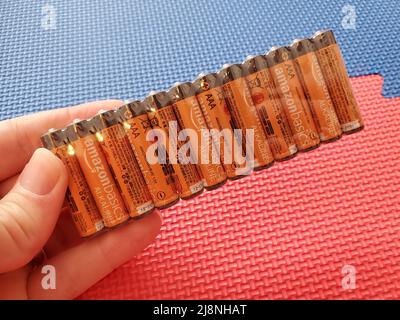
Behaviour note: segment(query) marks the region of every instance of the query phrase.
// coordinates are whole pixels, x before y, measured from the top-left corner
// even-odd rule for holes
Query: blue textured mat
[[[37,1],[16,0],[0,2],[0,120],[35,111],[70,105],[102,98],[141,98],[152,89],[165,89],[176,81],[191,80],[201,71],[214,71],[224,63],[240,62],[247,54],[261,53],[273,45],[285,44],[295,38],[309,36],[319,29],[332,28],[340,42],[351,76],[379,73],[385,77],[383,93],[386,97],[400,95],[400,82],[397,75],[400,67],[400,51],[398,37],[400,33],[400,5],[395,1],[363,3],[359,1],[351,1],[356,10],[356,30],[344,29],[341,23],[344,16],[341,9],[349,2],[315,1],[286,2],[270,1],[177,1],[173,2],[159,1]],[[54,10],[50,24],[55,27],[48,29],[42,25]]]

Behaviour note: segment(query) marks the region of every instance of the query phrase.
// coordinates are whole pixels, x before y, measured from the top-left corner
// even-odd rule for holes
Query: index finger
[[[40,136],[51,128],[62,128],[70,124],[73,120],[78,118],[85,119],[95,115],[100,109],[113,109],[123,104],[122,100],[105,100],[82,104],[77,106],[41,112],[35,114],[7,120],[0,122],[0,149],[2,155],[0,159],[0,181],[19,173],[24,167],[29,160],[36,149],[41,146]]]

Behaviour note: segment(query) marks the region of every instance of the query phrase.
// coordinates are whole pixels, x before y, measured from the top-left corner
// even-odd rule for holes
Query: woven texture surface
[[[384,99],[380,94],[383,79],[378,76],[352,78],[352,82],[365,120],[365,130],[307,153],[241,180],[229,183],[220,189],[180,204],[163,212],[164,222],[161,233],[156,242],[139,257],[119,268],[84,294],[81,298],[184,299],[214,299],[225,298],[246,299],[269,298],[400,298],[400,139],[397,126],[400,121],[400,98]],[[343,265],[352,264],[356,269],[356,290],[344,290],[341,285]]]
[[[31,112],[70,105],[106,98],[142,98],[151,90],[165,89],[175,82],[193,79],[198,73],[216,70],[226,63],[241,62],[246,55],[263,53],[272,46],[286,44],[294,39],[312,35],[316,30],[327,28],[333,29],[340,44],[351,75],[355,76],[379,73],[386,79],[382,93],[386,96],[400,96],[400,81],[398,76],[400,65],[400,43],[397,38],[400,33],[400,7],[397,0],[375,1],[352,0],[350,4],[355,8],[355,29],[343,29],[342,22],[345,16],[349,16],[346,7],[347,1],[266,1],[262,0],[244,1],[189,1],[179,0],[171,2],[160,0],[143,1],[121,0],[110,1],[94,0],[62,0],[36,1],[14,0],[0,2],[0,120]]]

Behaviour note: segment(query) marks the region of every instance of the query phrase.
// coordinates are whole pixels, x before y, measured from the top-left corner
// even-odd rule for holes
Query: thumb
[[[46,149],[42,148],[36,150],[28,163],[23,170],[16,184],[8,194],[0,200],[0,273],[16,269],[28,263],[43,247],[50,236],[57,221],[64,199],[68,179],[65,167],[61,161],[52,153]]]

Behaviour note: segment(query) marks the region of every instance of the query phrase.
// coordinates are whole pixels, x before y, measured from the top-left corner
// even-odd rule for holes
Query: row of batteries
[[[164,130],[166,138],[165,147],[171,139],[169,123],[175,120],[179,128],[193,129],[200,134],[200,129],[232,130],[254,128],[254,170],[264,169],[276,161],[286,160],[295,156],[298,151],[307,151],[317,148],[321,142],[330,142],[339,139],[343,135],[363,129],[363,124],[342,57],[332,31],[319,31],[310,39],[295,40],[289,47],[274,47],[264,55],[248,57],[242,64],[226,65],[216,73],[202,74],[193,82],[175,84],[168,92],[153,92],[143,101],[130,102],[115,110],[103,111],[89,120],[76,120],[66,128],[58,130],[52,129],[41,137],[43,145],[54,152],[64,162],[69,173],[69,184],[66,199],[71,210],[73,219],[81,236],[86,237],[97,233],[105,227],[112,228],[129,219],[141,216],[157,208],[162,209],[172,206],[181,199],[188,199],[200,194],[204,189],[211,190],[222,186],[228,179],[233,180],[243,176],[237,168],[241,165],[224,161],[227,151],[220,146],[218,154],[221,161],[201,164],[175,162],[170,159],[165,164],[149,163],[146,157],[146,151],[152,143],[145,138],[148,131],[155,128]],[[210,144],[216,144],[215,140],[209,138]],[[177,141],[178,147],[185,142]],[[170,152],[166,146],[167,158]],[[201,153],[200,146],[195,152]]]

